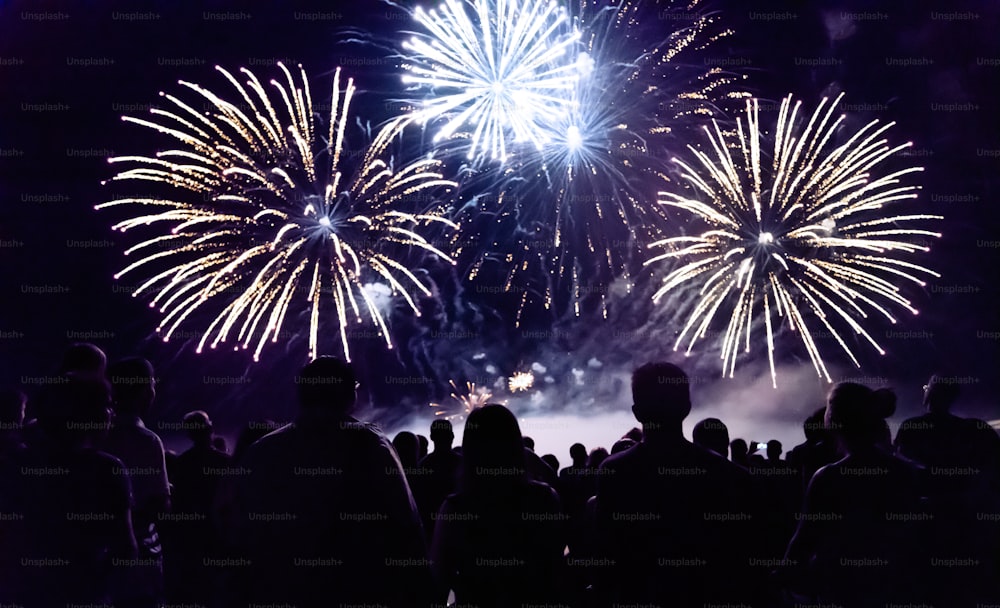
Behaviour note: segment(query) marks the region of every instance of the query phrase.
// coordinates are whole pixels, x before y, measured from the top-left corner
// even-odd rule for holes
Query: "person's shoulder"
[[[80,450],[73,456],[73,463],[77,468],[89,471],[99,475],[106,475],[123,476],[123,472],[126,471],[126,467],[122,460],[116,456],[107,452],[96,449],[89,448]]]
[[[525,485],[525,489],[526,493],[533,496],[545,498],[558,496],[556,490],[546,483],[535,480],[528,480]]]
[[[933,417],[928,414],[920,415],[908,418],[903,421],[900,426],[900,431],[913,431],[928,430],[935,427]]]
[[[644,451],[645,449],[642,442],[615,454],[610,455],[602,461],[600,468],[611,470],[618,470],[627,469],[637,465],[645,459]]]
[[[294,423],[290,423],[275,430],[261,437],[248,446],[245,453],[245,457],[249,458],[258,456],[262,454],[285,451],[289,445],[296,445],[299,441],[299,430]]]

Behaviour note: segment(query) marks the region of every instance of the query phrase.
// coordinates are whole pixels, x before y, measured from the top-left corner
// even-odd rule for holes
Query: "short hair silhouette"
[[[58,371],[62,374],[73,374],[104,375],[107,364],[107,358],[103,350],[91,343],[85,342],[77,342],[70,345],[64,352]]]
[[[924,398],[924,404],[928,411],[935,413],[947,413],[957,400],[961,392],[958,383],[954,379],[945,377],[938,374],[933,374],[927,383]]]
[[[571,458],[574,463],[585,462],[587,457],[587,451],[585,446],[581,443],[574,443],[570,448],[570,454]]]
[[[300,405],[305,408],[327,408],[345,413],[353,407],[356,399],[356,377],[350,365],[337,357],[322,356],[305,365],[296,379],[297,388]]]
[[[729,445],[729,436],[728,429],[722,421],[716,418],[707,418],[698,422],[694,427],[692,431],[692,437],[693,443],[701,447],[712,451],[724,458],[727,457],[727,453]]]
[[[669,362],[652,362],[644,365],[635,370],[632,376],[633,412],[640,423],[674,423],[682,421],[690,412],[691,406],[688,375],[679,367]]]
[[[766,454],[768,459],[775,460],[779,458],[783,451],[783,447],[780,441],[771,439],[766,444]]]
[[[560,464],[557,457],[553,454],[546,454],[540,457],[542,461],[550,467],[553,471],[558,472],[560,467]]]
[[[602,463],[608,458],[609,454],[608,449],[601,447],[599,447],[592,450],[589,455],[587,465],[590,468],[599,468]]]
[[[535,447],[535,443],[532,437],[527,436],[523,436],[523,446],[533,451]]]
[[[148,360],[138,357],[130,357],[115,362],[108,367],[107,372],[108,379],[111,384],[115,410],[119,413],[141,413],[137,411],[149,405],[155,395],[153,366]]]
[[[823,439],[826,434],[825,416],[826,406],[817,409],[804,421],[803,428],[806,439],[810,443],[817,443]]]
[[[432,422],[430,429],[430,440],[436,443],[441,442],[450,443],[454,438],[453,424],[448,420],[446,419],[437,419]]]
[[[182,422],[183,426],[189,438],[196,444],[208,444],[212,438],[213,425],[211,420],[207,413],[201,410],[197,410],[186,413],[183,417]]]

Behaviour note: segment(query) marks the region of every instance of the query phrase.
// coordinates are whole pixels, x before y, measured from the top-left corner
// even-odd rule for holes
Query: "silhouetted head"
[[[533,438],[524,435],[523,439],[523,443],[524,447],[530,450],[534,451],[535,445]]]
[[[958,383],[953,379],[936,374],[931,376],[924,388],[924,396],[923,403],[927,410],[932,413],[948,413],[958,398],[960,393],[960,389]]]
[[[201,410],[197,410],[185,414],[182,419],[182,424],[188,436],[194,444],[200,447],[208,447],[211,443],[213,432],[213,425],[211,420],[207,413]]]
[[[103,435],[107,430],[110,422],[111,392],[106,380],[95,376],[68,375],[60,377],[64,380],[47,386],[38,397],[39,407],[39,423],[42,429],[59,444],[66,447],[80,447]]]
[[[526,462],[524,444],[516,417],[504,405],[488,404],[471,412],[465,424],[462,445],[463,467],[463,482],[466,489],[520,481],[525,479]]]
[[[356,396],[356,378],[350,365],[337,357],[326,356],[315,359],[305,366],[296,379],[298,394],[300,405],[304,410],[324,409],[335,413],[346,414],[353,408]]]
[[[574,466],[585,466],[587,458],[587,451],[584,445],[580,443],[574,443],[570,448],[570,455]]]
[[[117,415],[134,415],[143,416],[147,414],[155,398],[155,381],[153,368],[148,360],[137,357],[131,357],[116,362],[108,367],[107,374],[112,387],[113,407]]]
[[[609,455],[608,450],[602,447],[599,447],[592,450],[589,455],[587,464],[588,468],[596,469],[600,467],[603,462]]]
[[[107,363],[107,358],[104,352],[94,344],[83,342],[70,344],[64,353],[58,370],[59,374],[80,374],[100,377],[104,376]]]
[[[26,397],[24,393],[17,389],[6,389],[0,392],[0,432],[7,431],[16,430],[21,427],[24,421],[26,401]]]
[[[825,417],[826,407],[821,407],[814,411],[804,422],[803,428],[806,439],[809,444],[816,444],[823,440],[826,436],[826,432]]]
[[[428,454],[429,444],[428,438],[421,434],[417,434],[418,448],[418,453],[420,460]]]
[[[698,422],[694,427],[692,433],[693,443],[703,448],[711,451],[726,459],[729,445],[729,436],[728,429],[722,421],[716,418],[707,418]]]
[[[655,362],[641,366],[632,375],[633,412],[636,418],[644,427],[644,432],[662,427],[679,427],[679,423],[689,414],[691,407],[688,376],[676,365],[665,362]]]
[[[414,468],[418,462],[419,454],[419,445],[417,437],[413,432],[403,431],[396,434],[392,441],[393,446],[396,451],[402,465],[406,468]]]
[[[610,454],[616,454],[625,451],[636,445],[636,442],[628,438],[623,438],[614,443],[610,451]]]
[[[768,460],[779,460],[783,450],[782,444],[777,440],[769,440],[766,444],[766,455]]]
[[[731,461],[742,464],[747,462],[749,454],[749,447],[746,441],[738,438],[730,442],[730,457]]]
[[[887,390],[874,391],[867,387],[856,383],[845,382],[836,385],[829,394],[825,422],[830,431],[840,438],[848,448],[874,445],[883,439],[886,427],[885,418],[891,415],[894,408],[895,400],[891,392]]]
[[[543,462],[547,465],[555,472],[559,472],[560,464],[558,458],[552,454],[546,454],[540,457]]]
[[[454,439],[453,425],[449,420],[443,419],[437,419],[432,422],[430,430],[430,439],[435,445],[435,449],[442,449],[446,450],[451,449]]]

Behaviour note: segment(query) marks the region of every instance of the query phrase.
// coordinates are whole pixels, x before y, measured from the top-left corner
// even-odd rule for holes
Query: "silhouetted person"
[[[451,421],[443,419],[433,420],[429,436],[435,448],[418,465],[422,475],[413,477],[412,482],[413,491],[424,522],[424,528],[429,538],[432,533],[438,511],[445,498],[457,488],[461,459],[453,448],[454,434]]]
[[[918,586],[921,581],[920,568],[927,564],[927,556],[919,557],[926,542],[920,512],[919,494],[914,471],[908,464],[889,454],[879,446],[883,431],[884,418],[889,409],[884,394],[855,383],[840,383],[830,391],[826,416],[827,425],[837,439],[844,458],[817,471],[808,486],[798,527],[786,553],[787,567],[799,574],[790,587],[811,603],[883,608],[887,605],[925,599]]]
[[[729,436],[728,429],[722,421],[716,418],[707,418],[698,422],[694,427],[692,433],[692,439],[694,444],[705,449],[710,450],[726,459],[729,446]]]
[[[61,374],[77,374],[95,377],[104,377],[107,365],[107,358],[103,350],[92,343],[80,342],[71,344],[65,351],[57,371]]]
[[[638,443],[642,441],[643,435],[642,429],[637,427],[633,427],[622,437],[630,439]]]
[[[766,444],[766,459],[769,464],[777,464],[781,459],[781,455],[783,452],[783,447],[780,441],[771,439]]]
[[[337,358],[323,356],[305,366],[296,381],[301,411],[295,421],[265,436],[249,447],[238,467],[247,471],[238,479],[238,554],[250,562],[235,568],[234,605],[272,603],[325,607],[359,603],[406,607],[425,606],[445,598],[434,596],[419,517],[400,462],[390,442],[372,426],[350,417],[356,398],[356,379],[350,366]]]
[[[938,601],[973,603],[997,596],[996,588],[986,588],[986,582],[996,586],[996,577],[986,573],[993,572],[997,561],[996,548],[1000,541],[997,525],[980,514],[1000,512],[997,468],[1000,464],[1000,437],[985,421],[957,417],[951,411],[960,394],[959,384],[953,378],[933,375],[925,388],[923,403],[928,413],[903,421],[895,441],[898,454],[923,466],[926,491],[934,515],[935,543],[933,548],[938,556],[961,554],[977,561],[979,567],[950,568],[936,577]],[[963,590],[962,601],[952,589]]]
[[[56,370],[57,377],[84,377],[104,379],[107,361],[105,353],[98,347],[90,343],[81,342],[72,344],[64,351]],[[44,440],[42,431],[38,421],[48,415],[43,411],[46,404],[42,400],[34,399],[29,405],[28,416],[22,431],[22,441],[28,445]]]
[[[691,408],[688,376],[678,367],[669,363],[651,363],[638,368],[632,377],[633,413],[643,427],[643,441],[631,449],[607,458],[598,477],[596,512],[599,558],[608,559],[610,566],[601,569],[598,585],[603,605],[641,603],[701,608],[709,603],[740,600],[752,604],[755,597],[747,552],[754,550],[756,537],[752,532],[754,520],[746,505],[754,503],[748,473],[716,454],[686,441],[681,425]]]
[[[825,424],[825,418],[826,406],[816,409],[804,422],[803,427],[806,440],[790,450],[786,456],[786,461],[799,472],[803,492],[813,475],[818,469],[839,459],[836,442],[828,433]]]
[[[553,603],[558,599],[557,583],[565,542],[560,519],[561,509],[558,497],[551,487],[528,479],[526,475],[525,451],[517,420],[506,407],[492,404],[475,410],[468,416],[463,439],[463,469],[459,491],[447,498],[441,508],[432,543],[432,565],[443,587],[454,590],[457,605],[474,605],[483,608],[509,608],[528,604]]]
[[[534,451],[535,445],[533,438],[526,436],[522,438],[523,440],[524,447],[529,450]]]
[[[120,459],[123,463],[131,481],[134,503],[132,525],[139,547],[139,555],[147,564],[132,573],[137,577],[136,587],[143,587],[148,595],[143,601],[150,606],[163,594],[161,549],[157,526],[158,516],[169,509],[170,491],[162,442],[156,433],[146,428],[142,417],[147,416],[156,396],[154,370],[147,360],[140,358],[128,358],[114,363],[106,369],[112,387],[114,415],[111,428],[101,445],[102,450]]]
[[[749,468],[750,463],[749,458],[749,447],[746,441],[742,439],[735,439],[730,442],[730,460],[735,464],[744,468]]]
[[[0,597],[21,606],[42,608],[80,604],[109,604],[123,599],[122,589],[131,580],[128,571],[135,566],[136,546],[131,526],[131,488],[121,460],[93,448],[109,425],[110,390],[103,378],[82,376],[63,376],[61,380],[44,388],[38,397],[43,415],[39,420],[42,437],[26,449],[18,469],[5,471],[6,478],[0,481],[0,511],[21,515],[0,546]]]
[[[417,437],[414,433],[407,431],[403,431],[396,434],[392,441],[392,444],[406,473],[416,468],[419,461],[419,443]]]
[[[427,437],[421,434],[418,434],[417,437],[419,447],[418,456],[418,462],[427,456],[429,452],[429,442]]]
[[[550,467],[554,471],[559,471],[559,463],[558,459],[555,455],[551,454],[545,454],[540,457],[542,461]]]
[[[199,410],[187,413],[182,419],[182,425],[193,445],[177,457],[173,482],[173,510],[176,517],[167,518],[164,535],[166,548],[165,567],[171,602],[196,602],[206,605],[213,600],[213,592],[217,592],[213,575],[217,569],[204,566],[205,560],[214,556],[224,539],[218,533],[220,522],[216,521],[214,506],[219,486],[231,466],[230,456],[213,446],[213,424],[207,413]]]

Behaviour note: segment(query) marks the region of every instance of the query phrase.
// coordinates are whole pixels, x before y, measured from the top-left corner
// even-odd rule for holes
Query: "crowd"
[[[449,420],[434,420],[426,437],[403,431],[390,440],[373,425],[351,417],[357,386],[351,366],[337,358],[316,358],[295,379],[300,411],[294,422],[276,429],[251,423],[230,452],[205,411],[191,411],[182,420],[191,446],[179,455],[165,452],[161,439],[143,423],[156,397],[154,369],[145,359],[130,358],[108,365],[104,353],[91,344],[76,344],[65,353],[56,380],[28,400],[16,389],[0,395],[0,606],[39,608],[83,606],[162,607],[420,607],[449,605],[490,608],[567,607],[982,607],[1000,602],[1000,437],[986,423],[951,413],[960,396],[959,385],[934,375],[923,392],[926,414],[905,421],[893,436],[886,420],[896,408],[893,392],[847,382],[833,386],[826,404],[804,421],[804,442],[782,455],[781,443],[753,444],[730,438],[724,422],[710,417],[695,424],[690,442],[681,427],[693,409],[686,372],[671,363],[648,363],[632,376],[633,413],[638,424],[606,448],[573,444],[564,469],[553,454],[538,456],[509,409],[491,404],[470,412],[459,446]]]

